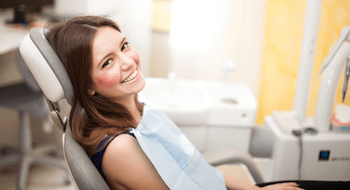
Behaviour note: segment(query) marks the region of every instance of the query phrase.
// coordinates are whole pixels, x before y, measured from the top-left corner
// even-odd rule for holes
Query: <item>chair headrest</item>
[[[22,57],[47,99],[53,102],[57,102],[62,99],[66,98],[68,103],[72,104],[73,97],[74,91],[70,79],[66,70],[63,64],[44,35],[47,29],[41,28],[32,28],[30,33],[25,36],[20,45],[19,50]]]

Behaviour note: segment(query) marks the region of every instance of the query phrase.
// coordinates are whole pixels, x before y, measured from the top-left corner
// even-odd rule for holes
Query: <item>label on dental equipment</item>
[[[319,161],[328,161],[329,160],[330,152],[329,150],[321,150],[319,154]]]

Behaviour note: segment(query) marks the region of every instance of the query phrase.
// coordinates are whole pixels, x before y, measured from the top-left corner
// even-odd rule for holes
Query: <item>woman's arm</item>
[[[167,185],[163,181],[160,176],[151,162],[142,150],[138,143],[136,139],[130,135],[126,134],[122,134],[112,140],[108,146],[106,150],[102,159],[102,169],[106,177],[107,182],[111,189],[140,189],[161,190],[168,189]]]
[[[258,190],[261,189],[257,186],[246,183],[235,178],[231,176],[227,175],[224,174],[224,178],[225,180],[226,186],[228,189],[229,190]]]
[[[264,187],[260,187],[246,183],[228,175],[224,175],[225,183],[226,181],[226,186],[228,190],[270,190],[302,190],[302,189],[298,187],[298,184],[291,182],[293,183],[282,183],[271,185],[266,186]]]

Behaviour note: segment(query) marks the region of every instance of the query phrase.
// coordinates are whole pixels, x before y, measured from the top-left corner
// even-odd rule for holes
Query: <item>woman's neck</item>
[[[135,95],[132,95],[125,97],[121,100],[118,100],[118,104],[119,103],[126,107],[127,110],[129,111],[131,115],[135,120],[138,124],[141,120],[142,116],[140,112],[137,107],[135,100]]]

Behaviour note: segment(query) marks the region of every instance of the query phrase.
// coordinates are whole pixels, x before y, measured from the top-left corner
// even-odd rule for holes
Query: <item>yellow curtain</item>
[[[292,110],[293,108],[296,85],[302,40],[303,29],[307,0],[267,0],[266,13],[262,66],[259,94],[257,120],[257,124],[263,124],[265,116],[270,114],[275,110]],[[314,116],[321,77],[315,83],[315,79],[323,61],[339,37],[341,29],[346,26],[350,25],[350,0],[323,0],[322,4],[318,35],[316,45],[316,51],[313,70],[310,85],[309,99],[308,103],[307,116]],[[344,78],[342,73],[337,90],[335,105],[342,102],[342,89]],[[350,92],[348,92],[344,104],[350,105]]]
[[[153,0],[152,20],[152,30],[158,32],[166,32],[166,33],[170,31],[171,11],[172,0]]]

